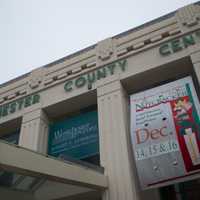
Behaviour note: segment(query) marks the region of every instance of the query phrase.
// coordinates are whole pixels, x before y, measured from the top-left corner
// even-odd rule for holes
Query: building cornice
[[[175,12],[168,14],[138,27],[134,28],[110,38],[103,40],[96,44],[75,53],[62,58],[49,64],[45,65],[19,77],[0,85],[0,104],[4,104],[9,102],[14,99],[17,99],[22,97],[48,88],[64,82],[80,75],[96,69],[103,66],[121,59],[133,56],[146,50],[152,48],[154,48],[163,43],[170,40],[196,30],[200,28],[199,23],[200,18],[198,12],[200,8],[199,6],[200,2],[182,8]],[[187,11],[192,11],[183,19],[181,16]]]

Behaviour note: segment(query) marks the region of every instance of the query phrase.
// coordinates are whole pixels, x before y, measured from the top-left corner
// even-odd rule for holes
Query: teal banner
[[[49,137],[48,146],[48,153],[53,156],[58,157],[63,157],[61,158],[69,157],[77,159],[82,159],[95,155],[99,153],[99,144],[98,125],[98,121],[97,112],[94,111],[85,113],[79,115],[50,125]]]

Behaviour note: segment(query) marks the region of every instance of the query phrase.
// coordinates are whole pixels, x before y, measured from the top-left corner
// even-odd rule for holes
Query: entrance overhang
[[[107,177],[101,172],[83,165],[71,162],[64,162],[58,159],[53,158],[15,145],[10,144],[0,141],[0,169],[6,171],[18,173],[24,175],[33,177],[42,178],[46,180],[53,181],[60,183],[68,184],[80,187],[86,187],[92,189],[99,190],[101,191],[107,189],[108,185]]]

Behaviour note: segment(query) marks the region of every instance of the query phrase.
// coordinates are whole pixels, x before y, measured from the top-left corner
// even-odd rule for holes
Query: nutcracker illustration
[[[193,166],[200,164],[200,152],[197,139],[198,141],[200,138],[200,129],[199,125],[195,120],[196,111],[192,101],[191,103],[189,98],[183,98],[178,100],[177,101],[174,105],[174,113],[176,114],[174,117],[176,125],[177,126],[179,130],[179,135],[180,133],[182,137],[183,136],[185,143],[191,159]]]

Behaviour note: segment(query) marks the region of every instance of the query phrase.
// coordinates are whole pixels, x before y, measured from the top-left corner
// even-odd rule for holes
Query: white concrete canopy
[[[81,187],[85,187],[97,190],[104,190],[108,187],[107,177],[101,173],[90,168],[69,162],[69,163],[39,154],[38,153],[18,146],[13,145],[0,141],[0,169],[34,177],[43,178],[47,180],[53,181],[61,183],[73,185]]]

